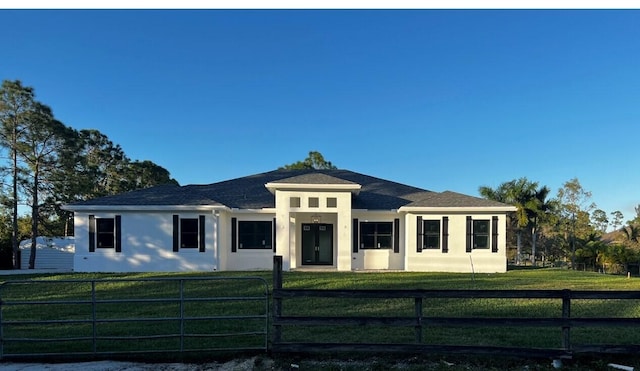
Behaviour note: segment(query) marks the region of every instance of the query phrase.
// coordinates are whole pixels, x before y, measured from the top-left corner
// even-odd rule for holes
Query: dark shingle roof
[[[417,201],[411,203],[405,206],[412,207],[501,207],[506,205],[500,202],[466,195],[450,191],[445,191],[441,193],[433,192],[429,194],[425,195],[425,197]]]
[[[287,178],[279,179],[269,183],[296,184],[338,184],[342,185],[344,184],[348,185],[351,184],[356,185],[357,183],[344,179],[339,178],[323,173],[316,172],[314,173],[309,173],[295,176]]]
[[[116,195],[107,196],[85,201],[75,203],[71,205],[121,206],[146,206],[150,205],[159,206],[188,205],[190,206],[201,205],[223,205],[209,197],[205,194],[198,191],[196,186],[191,185],[187,186],[167,185],[158,186],[137,190]]]
[[[190,206],[204,205],[211,206],[225,206],[231,208],[248,209],[275,208],[275,197],[264,185],[268,183],[311,184],[346,184],[361,185],[360,193],[352,198],[352,208],[357,209],[388,210],[397,209],[403,206],[431,206],[435,207],[458,206],[505,206],[504,204],[450,192],[438,193],[346,170],[292,170],[281,169],[206,185],[191,185],[183,186],[163,185],[112,196],[103,197],[73,204],[70,208],[76,205],[83,206],[175,206],[183,205]]]

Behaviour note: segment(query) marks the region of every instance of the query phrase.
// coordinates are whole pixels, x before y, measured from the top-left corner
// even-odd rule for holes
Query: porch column
[[[279,255],[282,256],[282,269],[288,272],[291,268],[290,231],[290,218],[287,200],[283,192],[276,191],[275,195],[276,201],[275,203],[276,207],[275,220],[276,218],[276,248],[275,255]]]
[[[350,197],[341,197],[338,203],[340,203],[337,214],[336,231],[335,230],[337,241],[337,271],[352,271],[352,255],[351,251],[352,245],[352,214]]]

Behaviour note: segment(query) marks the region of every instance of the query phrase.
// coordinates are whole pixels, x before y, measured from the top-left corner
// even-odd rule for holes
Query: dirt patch
[[[66,371],[71,370],[94,371],[208,371],[212,370],[221,371],[384,371],[392,370],[411,371],[540,371],[560,369],[566,371],[605,370],[613,370],[605,360],[599,359],[582,362],[569,362],[554,365],[550,360],[498,359],[494,358],[486,359],[468,359],[464,357],[451,357],[446,359],[427,359],[420,357],[401,357],[393,359],[378,357],[351,359],[317,358],[297,357],[275,360],[265,356],[246,357],[223,362],[191,363],[147,363],[112,361],[104,361],[69,363],[0,363],[0,371]],[[638,358],[624,359],[624,363],[632,367],[638,365]]]
[[[269,370],[273,369],[273,360],[257,357],[251,357],[253,358],[233,360],[222,363],[213,362],[201,364],[177,363],[161,363],[157,364],[130,362],[108,361],[104,361],[73,363],[60,363],[56,364],[40,363],[0,363],[0,371],[63,371],[72,370],[95,371],[203,371],[207,370],[226,371],[240,371]]]

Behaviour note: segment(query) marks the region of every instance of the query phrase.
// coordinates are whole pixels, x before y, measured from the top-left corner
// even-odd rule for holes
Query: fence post
[[[3,322],[3,297],[4,297],[3,293],[4,283],[1,283],[0,286],[0,360],[2,360],[4,356],[4,334],[3,329],[4,325]]]
[[[415,307],[416,325],[415,327],[416,341],[419,344],[423,343],[422,342],[422,303],[423,305],[422,297],[416,297],[415,300]]]
[[[281,325],[277,324],[278,321],[282,313],[282,299],[279,297],[273,296],[273,329],[274,327],[273,336],[273,344],[277,344],[281,342]],[[275,255],[273,261],[273,290],[282,289],[282,256]]]
[[[180,352],[184,352],[185,330],[185,309],[184,304],[185,300],[184,293],[184,280],[180,278],[179,283],[179,306],[180,328]]]
[[[96,286],[96,281],[92,279],[91,284],[91,299],[92,305],[91,303],[92,313],[92,349],[94,356],[97,352],[97,309]]]
[[[571,327],[569,323],[571,315],[570,316],[571,302],[571,290],[565,288],[562,292],[562,314],[563,322],[562,331],[562,348],[566,350],[566,351],[570,351],[571,347],[570,338],[570,331]]]

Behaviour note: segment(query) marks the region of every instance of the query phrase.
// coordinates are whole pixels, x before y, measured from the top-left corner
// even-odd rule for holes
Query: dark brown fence
[[[283,289],[282,258],[277,255],[274,259],[273,281],[273,324],[272,351],[277,352],[345,352],[362,351],[418,353],[493,354],[534,357],[568,358],[575,354],[590,353],[632,354],[640,351],[640,291],[511,290],[424,290],[418,289],[396,290],[349,290]],[[374,307],[381,301],[397,300],[405,303],[404,316],[392,316],[388,313],[362,316],[357,313],[346,316],[335,315],[285,315],[282,310],[288,302],[295,313],[295,300],[319,300],[358,300],[362,307]],[[424,304],[439,300],[454,300],[462,305],[481,300],[489,303],[480,315],[425,315]],[[340,340],[347,331],[369,334],[369,329],[382,327],[391,333],[396,328],[408,328],[413,332],[408,341],[372,342],[365,341],[345,342]],[[459,334],[455,342],[434,343],[432,339],[425,339],[425,334],[430,335],[438,328],[452,328]],[[335,335],[335,341],[314,341],[314,331],[301,332],[301,328],[330,327]],[[527,301],[527,308],[539,308],[538,314],[516,309],[505,314],[504,306],[519,301]],[[290,340],[282,332],[291,327],[294,334],[307,333],[309,338]],[[503,329],[503,333],[488,332],[486,336],[478,335],[477,328]],[[545,339],[543,331],[551,337],[538,346],[527,340],[535,338]],[[572,341],[572,333],[580,332],[580,342]],[[413,308],[413,314],[407,315],[407,301]],[[617,340],[612,344],[602,343],[603,338]],[[572,305],[577,307],[577,315],[572,316]],[[510,337],[519,341],[509,342]],[[492,340],[499,345],[492,345]],[[600,314],[607,313],[604,318]]]

